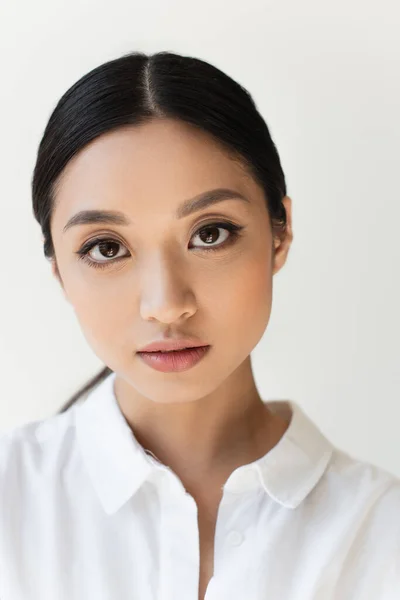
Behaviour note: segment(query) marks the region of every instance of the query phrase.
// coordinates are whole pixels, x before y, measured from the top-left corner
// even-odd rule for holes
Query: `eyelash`
[[[112,242],[123,245],[122,243],[111,238],[103,237],[97,237],[83,245],[81,249],[76,252],[78,258],[86,263],[91,267],[98,268],[106,268],[110,263],[114,263],[120,260],[127,258],[127,256],[120,257],[116,259],[112,259],[99,262],[94,261],[88,258],[88,253],[97,245],[102,242]],[[215,222],[203,226],[195,232],[194,236],[205,230],[216,228],[223,228],[231,233],[228,240],[218,246],[211,247],[196,248],[199,250],[203,250],[206,252],[214,252],[234,243],[241,234],[240,231],[244,229],[244,226],[240,226],[227,222]]]

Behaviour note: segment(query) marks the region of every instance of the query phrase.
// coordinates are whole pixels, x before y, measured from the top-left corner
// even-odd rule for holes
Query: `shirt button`
[[[232,531],[227,535],[227,540],[229,544],[234,546],[238,546],[242,543],[243,539],[243,535],[238,531]]]

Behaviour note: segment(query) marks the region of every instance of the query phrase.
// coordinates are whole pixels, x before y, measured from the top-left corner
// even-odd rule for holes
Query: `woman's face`
[[[277,250],[274,261],[271,228],[263,191],[255,182],[209,135],[178,121],[161,120],[108,133],[93,141],[71,160],[65,169],[57,191],[51,227],[57,265],[53,264],[53,272],[59,279],[66,297],[73,307],[85,337],[99,359],[132,385],[140,394],[157,402],[189,401],[212,392],[241,366],[262,337],[270,317],[272,297],[272,277],[284,264],[291,240],[289,235]],[[192,368],[181,372],[161,373],[146,365],[135,352],[143,346],[162,337],[166,331],[174,336],[193,336],[212,346],[207,355]],[[218,188],[233,190],[230,198],[177,217],[177,210],[185,201]],[[118,212],[125,222],[89,222],[71,225],[63,231],[70,219],[82,211]],[[109,243],[91,247],[84,261],[77,253],[96,237]],[[224,222],[240,228],[237,237],[223,226]],[[287,211],[290,234],[291,204],[287,196],[284,201]],[[235,198],[235,193],[241,194],[246,200]]]

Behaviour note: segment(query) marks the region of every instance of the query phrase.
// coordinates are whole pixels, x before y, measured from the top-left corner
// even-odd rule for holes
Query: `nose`
[[[170,324],[178,320],[192,316],[196,311],[196,301],[194,292],[190,285],[189,279],[186,275],[184,270],[177,260],[163,258],[154,261],[146,267],[142,280],[140,302],[140,309],[141,317],[145,320],[156,320],[163,323]]]

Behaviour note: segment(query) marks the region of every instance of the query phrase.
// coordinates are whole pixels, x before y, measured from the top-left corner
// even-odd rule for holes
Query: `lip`
[[[171,372],[184,371],[191,368],[201,361],[203,357],[207,354],[211,347],[211,346],[194,347],[188,349],[165,352],[138,352],[138,355],[144,363],[156,370],[166,373]]]
[[[175,350],[184,350],[184,349],[208,346],[208,344],[193,338],[172,338],[168,339],[164,338],[165,339],[155,341],[137,350],[138,353],[143,352],[158,352],[163,351],[165,352]]]

